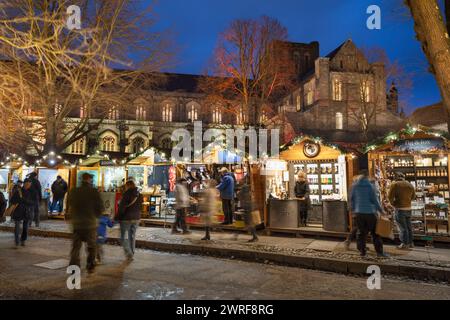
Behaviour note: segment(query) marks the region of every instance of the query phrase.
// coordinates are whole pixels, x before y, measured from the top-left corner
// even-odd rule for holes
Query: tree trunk
[[[445,25],[438,5],[435,0],[407,0],[406,3],[409,7],[415,23],[415,29],[418,40],[422,43],[422,47],[432,68],[442,96],[444,108],[446,112],[447,125],[450,133],[450,45],[449,34]],[[446,1],[446,12],[448,18],[448,1]]]
[[[445,11],[446,21],[447,31],[450,35],[450,0],[445,0]]]

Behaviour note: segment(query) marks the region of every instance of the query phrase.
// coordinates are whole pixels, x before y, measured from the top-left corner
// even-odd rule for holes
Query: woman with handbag
[[[132,260],[135,252],[136,231],[140,220],[143,200],[142,196],[139,192],[134,182],[130,180],[125,183],[125,191],[119,205],[118,219],[120,224],[121,242],[126,256],[128,260]],[[127,238],[124,237],[127,232]]]
[[[35,200],[36,196],[34,190],[31,188],[32,184],[31,180],[25,179],[23,188],[17,188],[13,194],[10,203],[10,208],[7,209],[11,211],[11,218],[15,223],[15,243],[17,247],[20,243],[24,247],[28,236],[28,230],[29,224],[32,220],[34,216],[34,210]]]

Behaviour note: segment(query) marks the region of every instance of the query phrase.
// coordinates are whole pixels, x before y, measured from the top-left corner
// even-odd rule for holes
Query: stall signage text
[[[116,165],[114,161],[110,160],[101,160],[100,162],[100,166],[114,166]]]
[[[395,143],[394,151],[404,151],[408,152],[415,151],[425,151],[440,150],[444,150],[445,147],[443,139],[431,139],[422,139],[402,140]]]

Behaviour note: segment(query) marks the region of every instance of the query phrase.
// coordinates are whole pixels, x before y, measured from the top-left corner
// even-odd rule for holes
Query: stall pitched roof
[[[433,138],[442,138],[446,142],[446,146],[448,146],[450,137],[448,133],[442,131],[434,130],[430,128],[423,126],[418,126],[414,127],[408,124],[405,128],[397,132],[391,132],[380,138],[368,143],[364,149],[365,153],[376,151],[380,152],[383,151],[388,151],[392,150],[396,141],[403,139],[408,139]]]
[[[336,142],[328,142],[321,137],[315,137],[308,135],[301,135],[296,137],[286,144],[280,147],[280,152],[286,151],[291,147],[300,143],[306,140],[311,140],[313,141],[337,150],[344,154],[350,153],[361,154],[361,144],[356,144]]]

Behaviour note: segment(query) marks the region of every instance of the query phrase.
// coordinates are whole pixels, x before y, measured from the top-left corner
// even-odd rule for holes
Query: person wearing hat
[[[415,198],[415,190],[412,184],[406,180],[404,174],[398,171],[395,175],[395,181],[391,184],[388,195],[389,202],[395,209],[395,220],[398,226],[400,234],[400,239],[401,243],[398,249],[407,249],[414,248],[413,238],[412,223],[411,224],[412,208],[411,203]]]
[[[233,216],[232,201],[234,197],[235,186],[235,182],[232,176],[228,171],[227,167],[222,167],[219,171],[221,175],[221,180],[220,184],[216,188],[220,191],[220,195],[222,202],[222,207],[225,218],[223,223],[224,225],[233,223]]]
[[[71,190],[68,195],[67,199],[69,218],[71,221],[73,234],[70,265],[76,265],[80,267],[80,251],[83,241],[87,244],[88,257],[87,258],[87,269],[89,273],[94,272],[96,255],[97,220],[105,210],[103,202],[97,189],[93,187],[93,176],[85,172],[82,176],[81,186]]]

